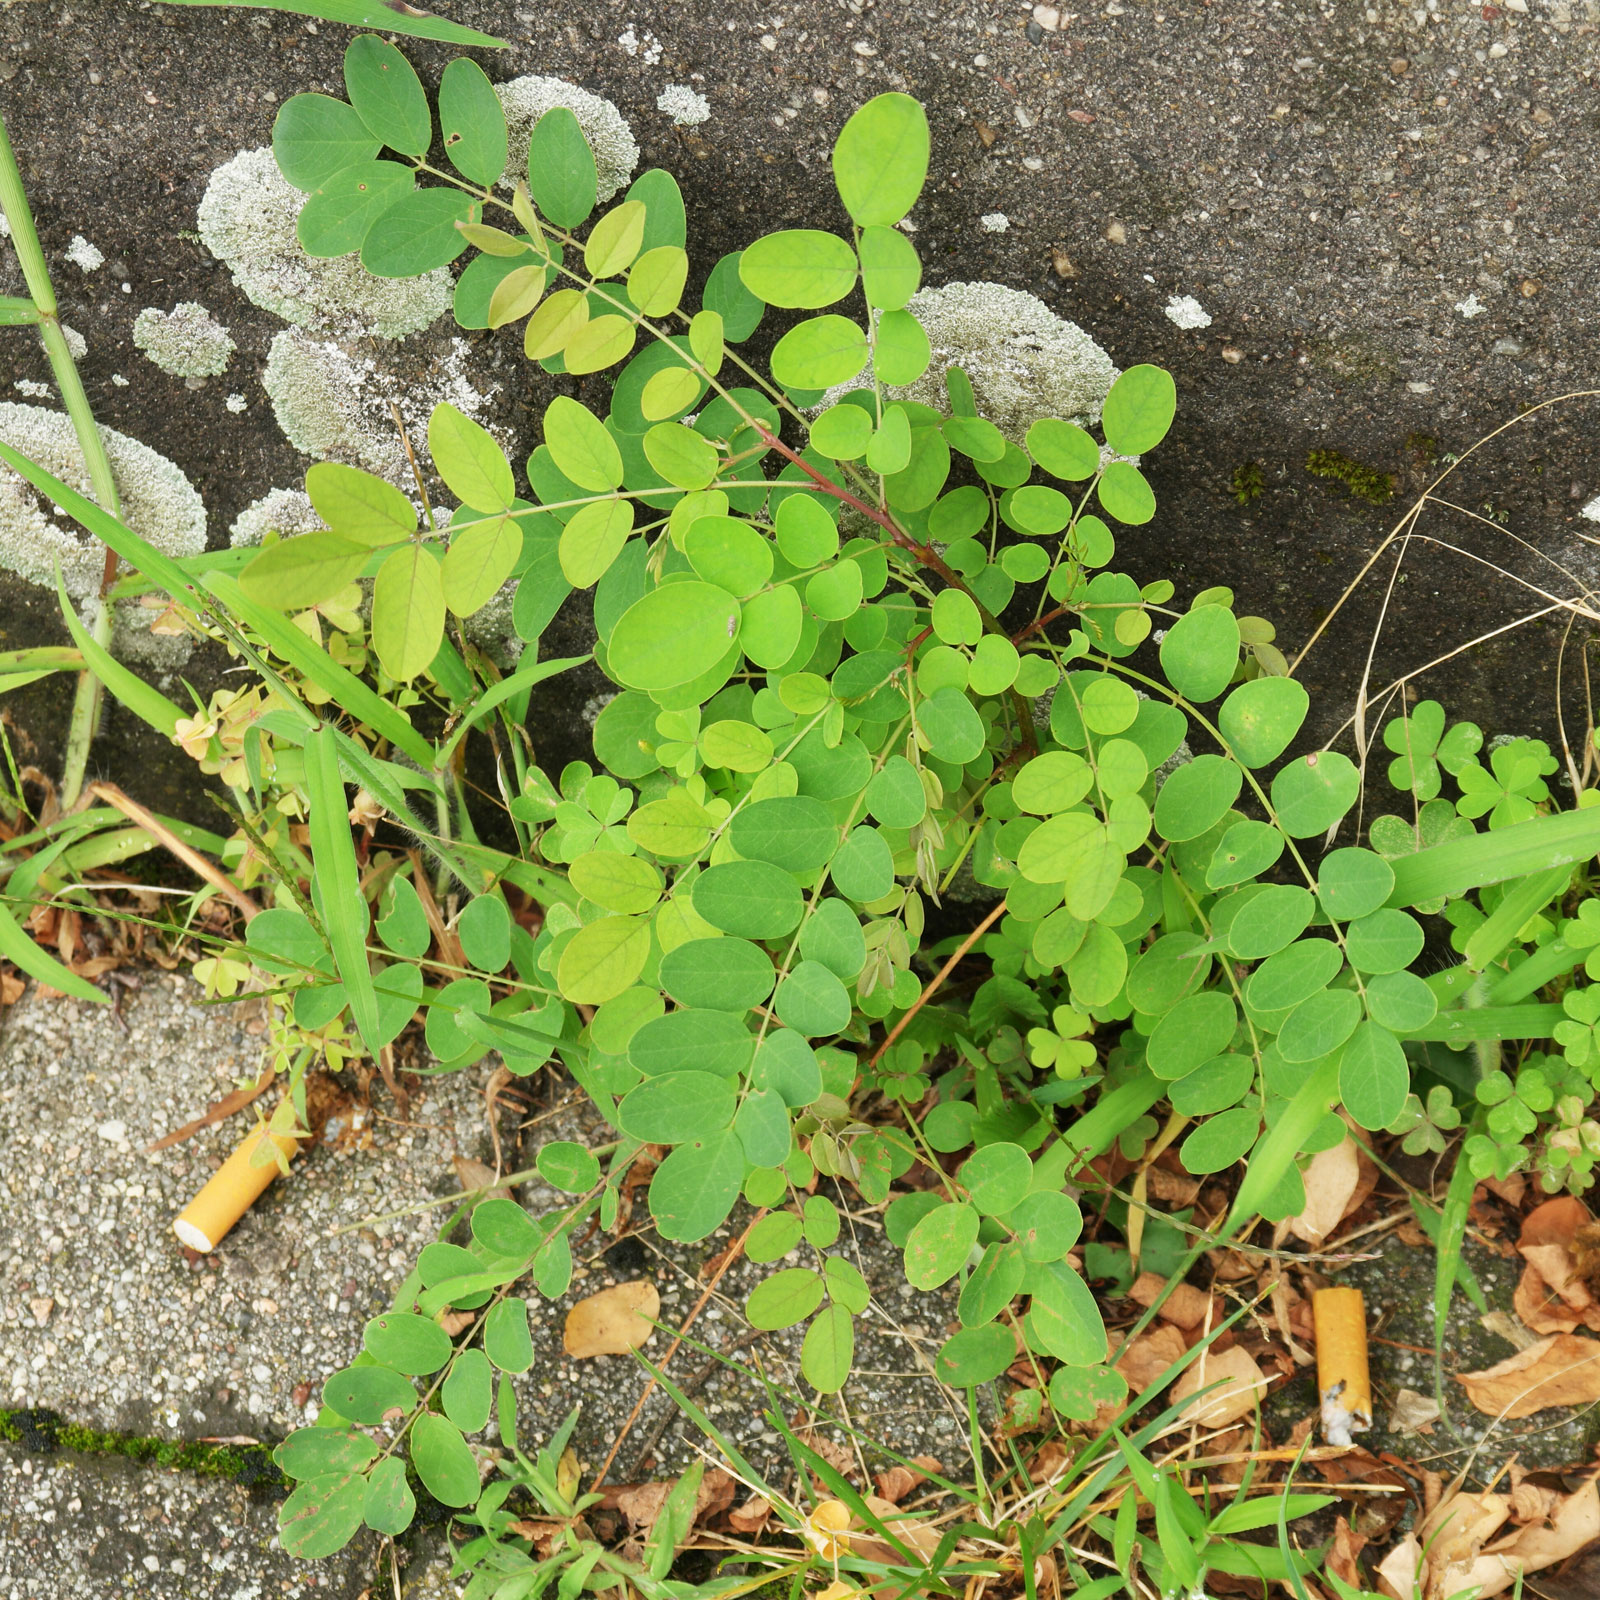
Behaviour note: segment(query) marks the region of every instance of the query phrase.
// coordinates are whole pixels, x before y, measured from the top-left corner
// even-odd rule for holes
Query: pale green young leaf
[[[429,545],[416,541],[388,556],[374,579],[371,633],[373,646],[386,673],[402,682],[408,682],[430,666],[444,634],[445,606],[439,559]]]
[[[543,421],[544,437],[555,465],[572,482],[588,492],[604,492],[620,487],[623,480],[622,458],[616,443],[598,418],[579,402],[566,396],[557,396],[546,409]]]
[[[410,539],[417,529],[417,515],[414,506],[398,488],[372,474],[339,463],[319,462],[308,469],[305,479],[306,491],[317,514],[330,529],[346,538],[374,547]]]
[[[428,423],[428,445],[436,467],[447,486],[464,504],[480,512],[508,512],[514,495],[514,480],[508,460],[487,430],[446,402],[435,407]]]
[[[847,243],[834,234],[800,228],[766,235],[747,247],[738,258],[737,277],[749,292],[770,305],[792,309],[819,309],[842,299],[854,285],[858,269],[856,256]]]
[[[498,329],[529,315],[542,297],[546,286],[547,272],[543,264],[532,264],[514,269],[497,283],[491,295],[487,315],[489,329]]]
[[[529,319],[524,335],[524,352],[530,359],[543,360],[561,353],[577,332],[587,325],[590,316],[587,298],[582,291],[575,289],[561,289],[549,294]]]
[[[692,318],[689,330],[690,348],[696,360],[709,376],[715,377],[720,371],[724,356],[724,323],[721,314],[714,310],[703,309]]]
[[[584,264],[591,277],[597,280],[612,277],[627,270],[639,254],[643,239],[646,217],[645,205],[635,199],[618,204],[596,222],[584,246]]]
[[[240,587],[250,598],[283,611],[297,611],[313,607],[344,589],[363,571],[370,554],[369,547],[335,533],[312,533],[276,541],[263,547],[239,574]]]
[[[894,225],[909,212],[919,196],[927,175],[931,138],[926,114],[920,102],[900,92],[875,96],[851,116],[837,138],[833,152],[833,170],[840,197],[853,220],[861,227]]]
[[[454,535],[441,564],[441,582],[446,606],[457,617],[469,617],[487,604],[508,580],[522,550],[522,531],[514,517],[507,515],[463,529]]]
[[[632,263],[627,281],[627,296],[643,315],[651,317],[665,316],[677,309],[685,287],[689,263],[687,253],[677,245],[661,245],[642,254]]]
[[[618,498],[597,501],[580,508],[562,528],[558,548],[558,556],[563,576],[573,588],[586,589],[597,582],[611,567],[632,533],[635,517],[633,501]]]

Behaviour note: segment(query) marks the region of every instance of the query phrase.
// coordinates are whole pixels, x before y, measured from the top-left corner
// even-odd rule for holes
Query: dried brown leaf
[[[938,1473],[942,1471],[941,1462],[930,1456],[919,1456],[914,1459],[915,1467],[896,1465],[874,1477],[880,1494],[885,1501],[897,1505],[912,1491],[926,1481],[928,1473]]]
[[[613,1286],[575,1304],[569,1312],[564,1326],[563,1345],[568,1355],[581,1359],[610,1354],[625,1354],[646,1344],[655,1333],[651,1320],[660,1316],[660,1300],[656,1286],[645,1279]]]
[[[1336,1519],[1334,1537],[1326,1558],[1328,1570],[1344,1582],[1359,1590],[1362,1586],[1357,1560],[1367,1541],[1364,1537],[1352,1531],[1347,1520],[1342,1515]]]
[[[1431,1433],[1433,1423],[1440,1417],[1440,1408],[1437,1401],[1412,1389],[1403,1388],[1397,1393],[1394,1405],[1389,1410],[1388,1429],[1392,1434]]]
[[[1192,1365],[1181,1374],[1173,1390],[1173,1400],[1185,1400],[1207,1386],[1221,1384],[1209,1393],[1191,1401],[1182,1414],[1183,1422],[1206,1427],[1219,1427],[1238,1420],[1251,1412],[1266,1393],[1267,1381],[1253,1357],[1239,1346],[1217,1353],[1213,1347],[1201,1353]]]
[[[1340,1144],[1315,1154],[1303,1172],[1306,1206],[1289,1223],[1289,1231],[1297,1238],[1314,1246],[1322,1244],[1342,1220],[1360,1182],[1361,1173],[1355,1140],[1347,1136]]]
[[[753,1495],[738,1507],[731,1509],[728,1514],[729,1525],[737,1532],[744,1534],[752,1534],[760,1532],[773,1513],[773,1505],[761,1495]]]
[[[1162,1320],[1188,1332],[1202,1325],[1212,1304],[1212,1297],[1200,1289],[1188,1283],[1178,1283],[1161,1306],[1156,1315]],[[1157,1272],[1143,1272],[1129,1289],[1129,1296],[1142,1306],[1148,1308],[1165,1289],[1168,1280]]]
[[[1483,1371],[1456,1375],[1474,1406],[1486,1415],[1518,1419],[1549,1407],[1590,1404],[1600,1399],[1600,1342],[1571,1334],[1555,1334]]]
[[[1132,1394],[1140,1394],[1185,1353],[1187,1346],[1180,1331],[1172,1325],[1163,1323],[1138,1336],[1115,1364],[1115,1369],[1127,1382]]]
[[[1421,1591],[1418,1578],[1424,1553],[1417,1536],[1409,1533],[1393,1547],[1378,1566],[1376,1573],[1379,1592],[1390,1600],[1418,1600]]]

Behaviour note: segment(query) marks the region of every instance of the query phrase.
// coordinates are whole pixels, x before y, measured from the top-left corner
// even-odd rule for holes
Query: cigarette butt
[[[267,1137],[285,1157],[292,1158],[299,1146],[293,1137],[279,1133],[270,1134],[260,1127],[252,1131],[175,1220],[174,1231],[182,1244],[206,1254],[213,1250],[280,1172],[275,1160],[252,1165],[252,1157]]]
[[[1352,1444],[1352,1434],[1371,1429],[1372,1411],[1366,1323],[1363,1296],[1359,1289],[1341,1287],[1316,1290],[1311,1298],[1317,1349],[1322,1428],[1326,1442],[1339,1447]]]

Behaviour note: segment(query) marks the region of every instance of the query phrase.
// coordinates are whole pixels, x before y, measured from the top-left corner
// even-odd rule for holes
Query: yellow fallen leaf
[[[1564,1333],[1547,1337],[1484,1371],[1455,1375],[1475,1407],[1493,1417],[1520,1418],[1546,1408],[1590,1404],[1600,1400],[1600,1341]]]
[[[1359,1182],[1360,1170],[1355,1140],[1347,1136],[1340,1144],[1315,1154],[1302,1173],[1307,1203],[1300,1214],[1290,1220],[1288,1229],[1297,1238],[1314,1246],[1321,1244],[1341,1221]]]
[[[652,1322],[661,1313],[658,1289],[649,1281],[641,1280],[613,1286],[579,1302],[569,1312],[564,1326],[563,1343],[566,1354],[581,1359],[610,1354],[625,1354],[646,1344],[655,1332]]]

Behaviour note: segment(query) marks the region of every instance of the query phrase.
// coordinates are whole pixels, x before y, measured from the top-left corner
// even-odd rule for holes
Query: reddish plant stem
[[[919,563],[936,573],[947,585],[966,594],[978,611],[985,631],[1007,638],[1006,630],[971,590],[962,577],[929,545],[922,544],[901,528],[887,512],[873,506],[821,473],[775,435],[758,422],[757,433],[765,445],[775,450],[802,471],[818,489],[856,510],[886,531],[895,544],[915,557]],[[1037,737],[1027,703],[1016,689],[1007,691],[1017,715],[1022,746],[1037,754]]]
[[[1063,604],[1046,613],[1011,636],[1012,645],[1018,645],[1034,634],[1040,632],[1051,622],[1065,615],[1074,614],[1077,608]]]
[[[868,1070],[876,1065],[914,1017],[940,987],[971,948],[1006,911],[1006,902],[1003,898],[968,935],[947,960],[933,979],[885,1038],[868,1062]]]

